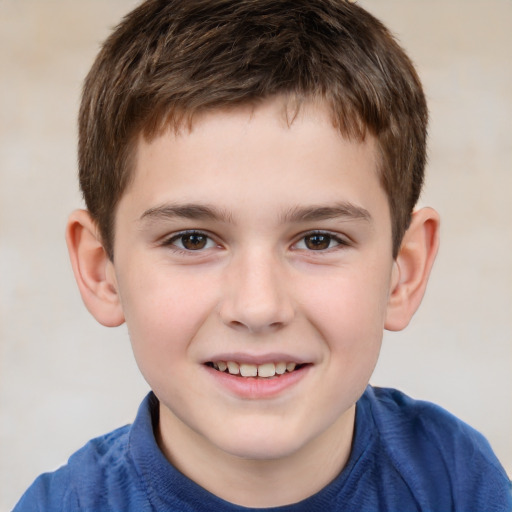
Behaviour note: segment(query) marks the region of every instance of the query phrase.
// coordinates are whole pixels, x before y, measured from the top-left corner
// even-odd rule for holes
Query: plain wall
[[[56,468],[87,440],[131,421],[147,388],[134,363],[125,327],[111,330],[99,326],[83,307],[70,269],[63,234],[68,213],[82,205],[76,179],[76,121],[81,83],[102,41],[116,22],[137,3],[132,0],[0,0],[0,512],[9,510],[38,473]],[[435,207],[442,215],[442,245],[424,303],[408,329],[401,333],[387,333],[373,384],[398,387],[415,397],[436,401],[485,434],[510,474],[512,470],[512,228],[512,2],[505,0],[367,0],[359,2],[387,23],[414,60],[425,85],[431,111],[429,166],[422,203]]]

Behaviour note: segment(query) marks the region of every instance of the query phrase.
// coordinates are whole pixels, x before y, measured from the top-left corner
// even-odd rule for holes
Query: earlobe
[[[84,303],[89,311],[100,324],[111,327],[120,325],[125,321],[118,292],[113,263],[109,259],[104,249],[95,223],[88,212],[84,210],[77,210],[70,215],[66,229],[66,240],[73,271]]]
[[[387,309],[385,328],[392,331],[397,331],[405,328],[418,308],[424,295],[429,276],[436,256],[439,244],[439,216],[436,211],[430,208],[424,208],[413,213],[411,224],[404,236],[399,253],[395,261],[391,281],[391,289]]]

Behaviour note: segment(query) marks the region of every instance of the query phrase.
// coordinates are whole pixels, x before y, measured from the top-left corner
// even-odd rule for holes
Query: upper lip
[[[203,363],[223,361],[232,361],[244,364],[250,364],[259,365],[267,363],[289,362],[293,362],[297,364],[304,364],[309,363],[312,361],[302,357],[284,353],[271,353],[256,355],[258,354],[251,354],[239,352],[235,352],[231,353],[222,353],[216,354],[205,360]]]

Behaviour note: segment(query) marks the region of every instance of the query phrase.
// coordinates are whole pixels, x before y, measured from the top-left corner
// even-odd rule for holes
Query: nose
[[[278,330],[289,324],[292,320],[295,314],[292,298],[287,285],[285,264],[277,258],[255,251],[251,254],[245,254],[233,259],[226,270],[224,293],[220,309],[220,315],[223,322],[232,328],[243,330],[253,333],[260,333]]]

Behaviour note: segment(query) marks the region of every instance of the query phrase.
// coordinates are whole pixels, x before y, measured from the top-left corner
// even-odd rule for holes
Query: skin
[[[67,237],[74,269],[85,302],[92,314],[103,324],[113,326],[126,321],[138,366],[160,401],[160,423],[156,437],[165,455],[180,471],[217,496],[244,506],[267,507],[296,502],[320,490],[342,470],[350,454],[356,403],[368,383],[378,357],[384,328],[403,329],[420,303],[437,247],[438,217],[430,208],[416,213],[397,260],[392,259],[390,214],[386,195],[380,184],[375,140],[368,136],[363,143],[346,140],[332,125],[328,111],[320,104],[307,104],[290,125],[284,120],[282,100],[275,99],[253,109],[243,108],[200,115],[191,131],[166,132],[151,141],[139,140],[134,176],[117,209],[113,263],[104,255],[94,224],[86,211],[75,212],[70,218]],[[230,377],[211,368],[207,363],[222,360],[253,362],[292,361],[306,365],[276,392],[268,380]]]

